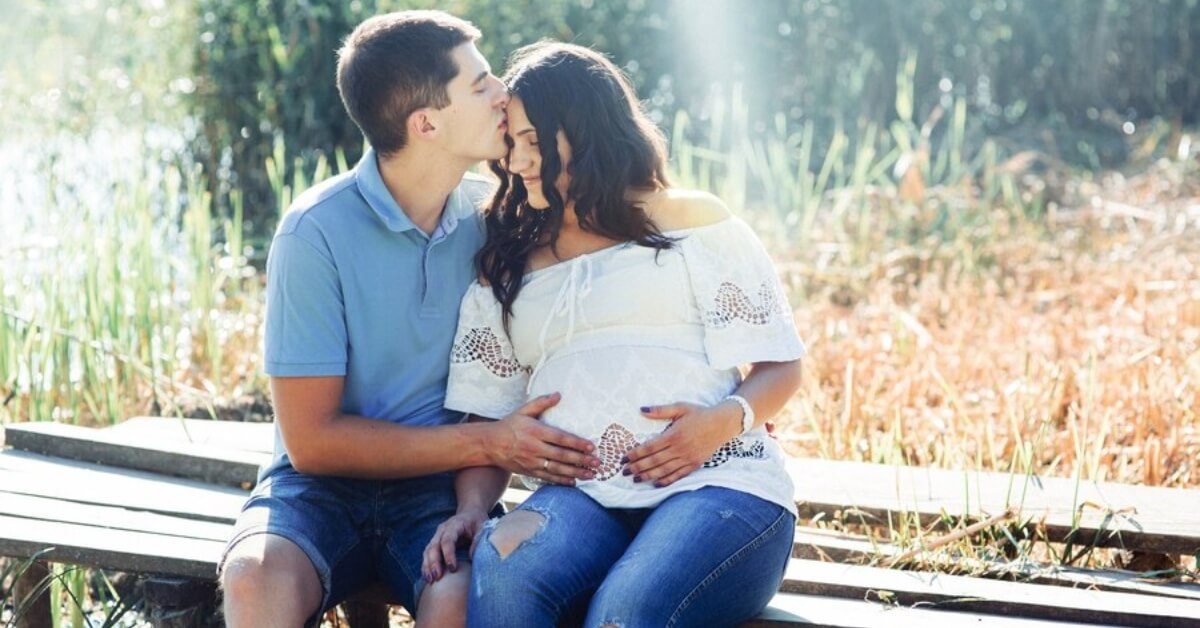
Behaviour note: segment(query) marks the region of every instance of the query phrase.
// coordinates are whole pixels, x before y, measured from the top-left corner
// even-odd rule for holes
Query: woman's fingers
[[[673,444],[673,435],[669,433],[663,433],[656,437],[649,440],[626,453],[625,458],[627,469],[644,460],[670,448]],[[637,470],[641,470],[646,467],[638,465]]]
[[[667,475],[655,481],[654,485],[661,488],[669,485],[685,477],[700,467],[700,464],[683,464]]]
[[[641,413],[648,418],[662,420],[674,420],[685,413],[689,408],[690,404],[679,403],[654,406],[644,406],[640,408]]]
[[[440,540],[443,533],[443,529],[441,525],[426,548],[423,554],[422,575],[428,585],[436,581],[441,577],[443,564],[441,560],[442,548]]]
[[[658,452],[636,462],[632,462],[621,472],[625,475],[632,475],[635,482],[650,482],[666,475],[683,463],[679,458],[679,454],[670,447]]]
[[[461,535],[461,526],[458,526],[458,532],[454,534],[443,534],[440,545],[440,550],[442,555],[442,559],[448,571],[452,573],[457,572],[457,558],[456,551],[458,540]]]

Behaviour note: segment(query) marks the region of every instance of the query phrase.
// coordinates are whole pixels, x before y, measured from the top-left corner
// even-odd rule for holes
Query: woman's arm
[[[724,444],[742,433],[743,408],[731,399],[709,407],[688,403],[679,403],[641,408],[647,418],[672,421],[671,429],[627,453],[628,463],[622,472],[626,475],[633,475],[636,482],[652,482],[657,486],[666,486],[684,477],[699,468]],[[753,364],[747,377],[734,393],[746,399],[754,410],[755,419],[751,429],[762,426],[769,418],[779,412],[801,385],[801,360],[785,362],[762,362]]]
[[[447,569],[451,572],[457,571],[457,546],[470,541],[470,553],[474,554],[475,544],[482,526],[488,519],[492,509],[502,496],[511,476],[510,472],[498,467],[487,466],[462,469],[456,474],[455,487],[457,502],[456,514],[439,526],[426,548],[423,557],[422,574],[428,584],[440,579]]]

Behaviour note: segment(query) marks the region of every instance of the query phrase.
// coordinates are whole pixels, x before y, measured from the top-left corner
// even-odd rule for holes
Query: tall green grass
[[[944,247],[946,255],[976,263],[977,244],[993,238],[994,219],[1027,222],[1041,212],[1042,198],[1022,187],[1020,159],[1003,162],[999,146],[969,121],[966,100],[948,95],[922,118],[915,110],[913,80],[917,61],[913,55],[901,67],[897,77],[896,120],[886,129],[862,120],[852,129],[818,130],[810,119],[796,123],[780,112],[765,121],[753,119],[740,87],[709,102],[710,118],[701,126],[685,112],[677,113],[671,129],[673,176],[679,184],[713,191],[732,206],[770,219],[774,236],[799,248],[822,242],[835,252],[826,262],[838,268],[863,268],[886,252],[897,256],[905,251],[882,251],[881,246]]]
[[[228,351],[254,351],[257,333],[251,313],[258,308],[260,280],[243,251],[240,215],[214,216],[198,172],[153,159],[128,163],[99,174],[100,180],[68,182],[54,176],[78,167],[69,151],[44,156],[46,212],[28,221],[24,230],[6,236],[7,246],[0,254],[0,368],[3,403],[0,419],[114,423],[132,412],[169,412],[184,405],[207,404],[232,390],[257,385],[251,372],[229,361]]]

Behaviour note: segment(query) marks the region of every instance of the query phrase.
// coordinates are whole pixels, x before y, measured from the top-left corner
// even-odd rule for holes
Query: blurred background
[[[671,140],[673,176],[679,184],[713,190],[757,228],[786,277],[801,332],[812,349],[804,390],[780,419],[777,433],[794,455],[1040,472],[1179,486],[1198,485],[1200,382],[1200,184],[1195,142],[1200,106],[1200,5],[1196,0],[759,0],[334,1],[330,0],[0,0],[0,381],[0,421],[57,421],[99,426],[143,414],[269,421],[270,409],[260,365],[263,265],[271,233],[290,200],[308,185],[352,165],[364,149],[361,136],[344,113],[334,86],[335,49],[358,21],[382,11],[437,7],[470,19],[486,34],[479,46],[499,74],[513,48],[546,37],[594,46],[631,75],[649,112]]]

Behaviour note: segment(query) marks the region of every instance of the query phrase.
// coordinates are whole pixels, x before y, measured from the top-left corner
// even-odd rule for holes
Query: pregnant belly
[[[562,396],[560,402],[543,414],[542,419],[549,425],[577,434],[596,443],[598,455],[603,462],[599,479],[603,480],[619,471],[621,458],[627,451],[656,436],[669,426],[669,422],[647,419],[641,414],[640,407],[682,402],[710,405],[716,404],[735,388],[740,378],[735,369],[717,370],[710,367],[702,354],[642,346],[632,347],[608,347],[578,352],[548,360],[531,382],[531,395],[559,392]]]

